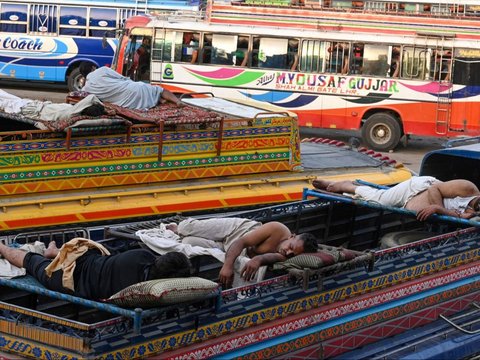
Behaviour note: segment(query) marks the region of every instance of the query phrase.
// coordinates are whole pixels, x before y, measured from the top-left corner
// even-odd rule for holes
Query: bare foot
[[[354,185],[352,181],[348,180],[338,181],[333,181],[319,180],[317,179],[312,182],[313,186],[319,189],[334,193],[348,193],[353,194],[355,193],[356,185]]]
[[[48,245],[48,246],[45,250],[43,256],[44,254],[44,257],[51,259],[55,258],[59,251],[58,247],[56,245],[55,241],[51,241]]]
[[[312,183],[315,188],[321,190],[327,190],[327,189],[333,182],[334,181],[330,181],[317,179],[315,181],[314,179]]]

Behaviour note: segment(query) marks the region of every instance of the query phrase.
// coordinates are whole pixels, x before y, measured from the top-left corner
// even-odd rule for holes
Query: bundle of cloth
[[[0,111],[7,115],[14,115],[32,120],[31,122],[37,128],[43,130],[62,131],[71,126],[88,126],[109,125],[121,123],[127,125],[132,125],[129,121],[123,118],[118,118],[113,109],[109,109],[94,95],[89,95],[79,101],[75,104],[63,103],[54,103],[50,101],[42,101],[25,98],[21,98],[0,89]]]

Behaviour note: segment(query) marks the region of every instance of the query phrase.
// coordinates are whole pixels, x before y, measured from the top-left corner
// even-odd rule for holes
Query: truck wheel
[[[84,76],[80,73],[80,71],[78,67],[72,71],[68,77],[67,82],[68,87],[69,91],[80,91],[84,85],[85,81],[85,80]]]
[[[402,131],[400,125],[393,116],[386,113],[377,113],[368,118],[362,128],[362,137],[369,147],[378,151],[386,151],[394,149],[398,144],[400,140]]]
[[[416,241],[422,239],[428,238],[437,235],[433,232],[423,231],[410,230],[412,231],[400,231],[388,233],[383,236],[380,240],[380,248],[382,249],[394,247],[402,245]]]

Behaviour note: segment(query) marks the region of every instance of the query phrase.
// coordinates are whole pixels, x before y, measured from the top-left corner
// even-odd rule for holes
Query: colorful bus
[[[139,16],[127,20],[115,66],[118,72],[135,77],[131,71],[135,50],[145,36],[152,38],[150,71],[142,79],[164,86],[177,93],[206,92],[234,99],[249,99],[273,104],[297,112],[300,126],[336,129],[361,130],[365,143],[376,150],[384,151],[392,149],[411,135],[451,137],[480,135],[480,32],[480,18],[464,11],[475,8],[463,6],[461,13],[433,15],[367,10],[349,12],[342,8],[314,8],[310,6],[263,6],[246,4],[236,5],[214,2],[209,4],[206,18],[200,21],[162,17]]]
[[[66,1],[54,0],[50,2],[35,0],[0,1],[0,79],[41,81],[67,83],[71,90],[81,88],[83,78],[77,69],[81,61],[88,61],[100,66],[110,66],[117,44],[115,30],[122,26],[124,20],[132,15],[141,14],[156,10],[198,9],[198,0],[194,3],[187,0],[122,1],[110,0],[94,0]]]

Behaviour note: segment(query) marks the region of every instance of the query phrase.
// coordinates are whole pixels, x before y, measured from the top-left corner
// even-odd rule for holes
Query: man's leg
[[[183,238],[182,238],[181,242],[183,243],[181,244],[187,244],[193,246],[198,246],[204,248],[216,248],[221,250],[224,251],[223,244],[222,242],[209,240],[204,238],[193,236],[188,236]]]
[[[13,265],[18,267],[20,268],[24,267],[23,264],[25,256],[27,252],[18,249],[12,248],[1,243],[0,244],[0,254],[9,262]]]
[[[312,182],[314,187],[320,190],[325,190],[330,192],[339,193],[345,193],[354,194],[357,187],[357,185],[354,185],[352,181],[347,180],[343,181],[331,181],[325,180],[317,179]]]
[[[56,245],[55,241],[51,241],[48,246],[45,250],[43,256],[49,259],[52,259],[56,257],[60,250]]]

